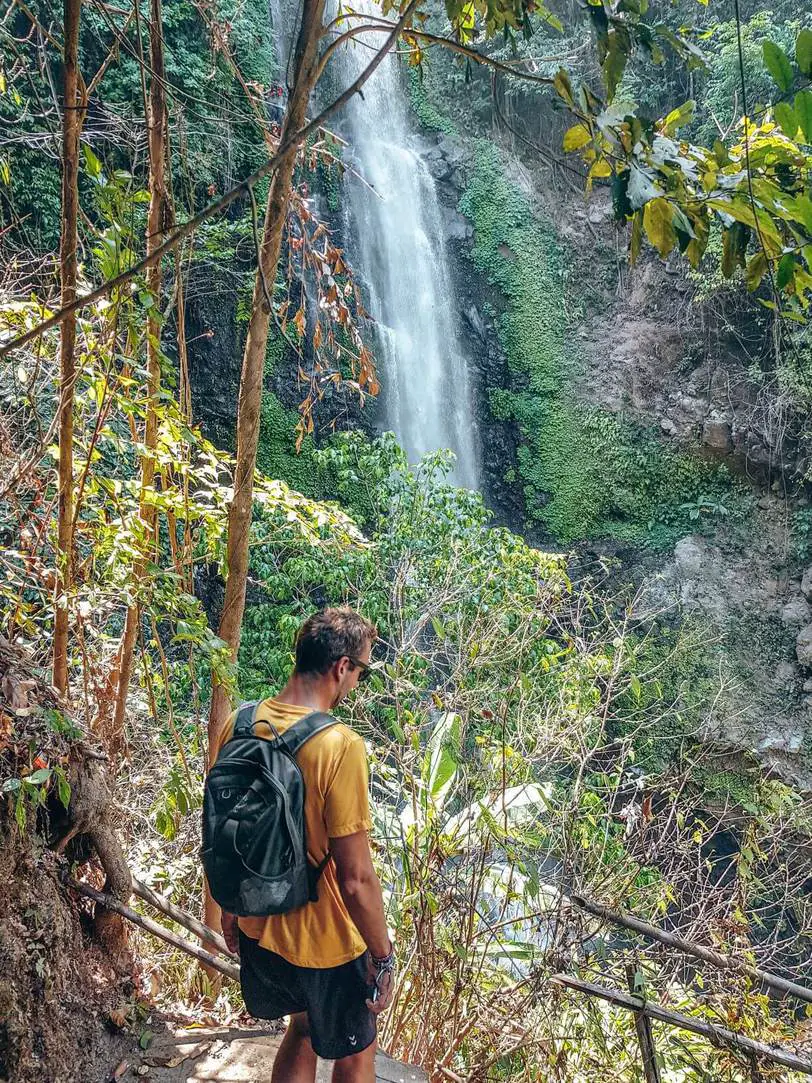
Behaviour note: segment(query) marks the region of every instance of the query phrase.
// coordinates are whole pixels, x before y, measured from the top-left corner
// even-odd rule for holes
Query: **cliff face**
[[[750,753],[804,789],[812,786],[812,572],[805,575],[812,519],[806,487],[810,442],[790,389],[772,365],[768,321],[738,286],[722,288],[706,273],[694,277],[681,265],[648,255],[633,269],[626,262],[626,237],[614,224],[610,196],[599,189],[589,201],[534,155],[460,131],[427,108],[430,85],[418,100],[416,123],[425,160],[435,180],[452,267],[462,351],[470,360],[482,454],[482,489],[497,519],[544,547],[573,549],[576,574],[608,568],[611,590],[640,595],[635,611],[644,621],[704,628],[706,665],[723,676],[724,700],[707,711],[705,734],[725,746]],[[188,293],[190,357],[197,415],[221,445],[231,446],[244,330],[238,319],[240,292],[227,268]],[[295,359],[271,337],[260,466],[306,488],[313,477],[293,455],[298,390]],[[324,435],[333,423],[375,431],[376,406],[360,409],[353,397],[323,401],[318,413]],[[339,233],[341,217],[335,207],[327,222]]]

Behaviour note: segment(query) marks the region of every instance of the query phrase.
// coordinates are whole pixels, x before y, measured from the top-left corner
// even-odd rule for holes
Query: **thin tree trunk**
[[[148,256],[161,244],[166,221],[167,195],[165,182],[167,119],[165,88],[161,0],[150,0],[150,65],[151,75],[148,116],[149,177],[150,197],[147,225],[146,247]],[[147,319],[148,395],[144,440],[145,450],[141,465],[141,489],[139,515],[145,526],[145,544],[151,545],[155,536],[156,511],[148,496],[155,479],[155,463],[154,450],[157,444],[157,404],[160,391],[160,297],[162,282],[161,261],[149,265],[147,272],[147,286],[153,300]],[[118,661],[118,684],[113,723],[108,746],[111,753],[121,752],[124,742],[124,720],[140,612],[135,600],[128,608]],[[143,556],[133,568],[134,590],[143,577],[145,562]]]
[[[233,497],[229,509],[227,552],[228,573],[222,614],[218,634],[231,648],[233,660],[237,658],[245,601],[249,554],[249,536],[252,514],[253,485],[258,441],[266,346],[271,313],[265,291],[273,291],[287,214],[298,147],[294,144],[286,152],[273,176],[268,196],[263,234],[241,374],[237,422],[237,445]],[[305,0],[297,45],[294,87],[289,99],[281,139],[281,144],[304,127],[310,95],[317,81],[319,66],[319,42],[322,35],[325,0]],[[209,757],[231,708],[226,690],[212,675],[213,690],[208,729],[208,751]],[[206,888],[204,895],[204,924],[214,928],[219,927],[219,908]]]
[[[72,584],[73,516],[73,463],[76,320],[74,312],[62,322],[60,343],[59,452],[58,483],[58,526],[56,556],[55,621],[53,651],[53,684],[62,694],[66,694],[68,683],[67,655],[69,622],[68,597]],[[84,104],[78,65],[78,56],[81,0],[64,0],[64,73],[62,207],[62,230],[60,254],[61,308],[71,305],[77,297],[78,239],[78,192],[79,146]]]
[[[237,423],[237,447],[233,498],[229,508],[227,555],[228,572],[223,609],[218,634],[229,646],[236,661],[244,610],[249,554],[249,539],[266,347],[271,313],[265,295],[265,288],[273,291],[289,202],[297,149],[294,145],[288,150],[274,175],[268,197],[263,236],[241,373]],[[295,84],[288,104],[281,141],[304,127],[309,99],[318,73],[318,46],[321,35],[325,0],[305,0],[298,42]],[[209,749],[213,746],[230,709],[227,691],[214,679],[208,731]]]

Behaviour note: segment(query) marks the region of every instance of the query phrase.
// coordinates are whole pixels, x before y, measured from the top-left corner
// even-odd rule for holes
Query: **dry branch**
[[[211,968],[234,980],[239,982],[239,967],[232,962],[226,960],[193,944],[157,923],[119,902],[110,895],[95,889],[86,884],[68,878],[67,883],[78,893],[94,901],[98,904],[116,913],[180,950],[196,958]]]
[[[551,979],[555,983],[593,997],[599,998],[628,1010],[702,1036],[717,1044],[731,1045],[751,1055],[759,1056],[803,1074],[812,1076],[812,1061],[804,1060],[785,1049],[761,1042],[707,1021],[689,1017],[662,1007],[650,1001],[559,973]]]
[[[239,957],[230,952],[222,936],[184,910],[180,908],[137,879],[133,877],[133,893],[146,902],[201,939],[214,945],[223,956],[239,965]]]
[[[812,1004],[812,990],[786,979],[750,965],[741,959],[718,952],[651,925],[633,916],[580,896],[573,895],[569,897],[575,905],[593,915],[611,923],[621,926],[686,954],[702,960],[724,970],[733,970],[784,994]]]

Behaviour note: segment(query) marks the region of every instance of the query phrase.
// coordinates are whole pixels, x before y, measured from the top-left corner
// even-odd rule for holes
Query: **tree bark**
[[[68,685],[67,655],[69,622],[68,595],[72,585],[72,564],[74,504],[73,499],[73,463],[76,320],[74,312],[62,322],[60,341],[60,385],[59,408],[58,524],[56,554],[55,619],[52,683],[64,696]],[[78,195],[79,145],[84,105],[78,58],[81,0],[64,0],[64,89],[63,114],[62,227],[60,254],[61,308],[75,303],[77,292],[78,244]]]
[[[168,121],[165,90],[161,0],[150,0],[150,65],[151,75],[148,116],[149,179],[150,197],[146,236],[146,248],[148,257],[162,243],[167,211],[166,170],[166,141]],[[151,545],[155,536],[156,511],[148,496],[155,479],[155,449],[157,445],[157,406],[160,389],[161,364],[160,343],[161,326],[159,318],[162,281],[162,267],[159,259],[148,266],[146,278],[148,290],[153,300],[147,319],[147,356],[148,360],[147,399],[144,440],[145,451],[141,462],[140,517],[145,527],[145,545]],[[118,659],[118,684],[112,728],[108,743],[111,754],[118,754],[124,746],[124,720],[140,611],[135,599],[128,608]],[[134,588],[136,592],[144,573],[145,561],[143,556],[133,568]]]
[[[268,196],[263,237],[253,295],[252,308],[242,366],[237,421],[237,446],[233,496],[229,509],[227,552],[228,573],[223,609],[218,634],[230,647],[236,662],[244,610],[249,554],[249,539],[266,347],[271,313],[265,296],[264,283],[273,292],[290,197],[297,148],[294,144],[285,152],[273,177]],[[305,0],[296,53],[296,71],[294,85],[288,104],[281,139],[281,143],[304,127],[309,99],[317,77],[319,64],[318,46],[321,37],[325,0]],[[231,708],[226,689],[213,678],[213,691],[208,730],[210,750]]]

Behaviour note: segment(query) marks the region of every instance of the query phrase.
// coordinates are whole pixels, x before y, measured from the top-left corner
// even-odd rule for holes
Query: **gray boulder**
[[[808,668],[812,668],[812,624],[810,624],[800,630],[796,640],[796,655],[799,663]]]
[[[789,599],[781,609],[781,619],[785,626],[789,628],[800,629],[812,623],[812,607],[803,596],[798,595]]]

